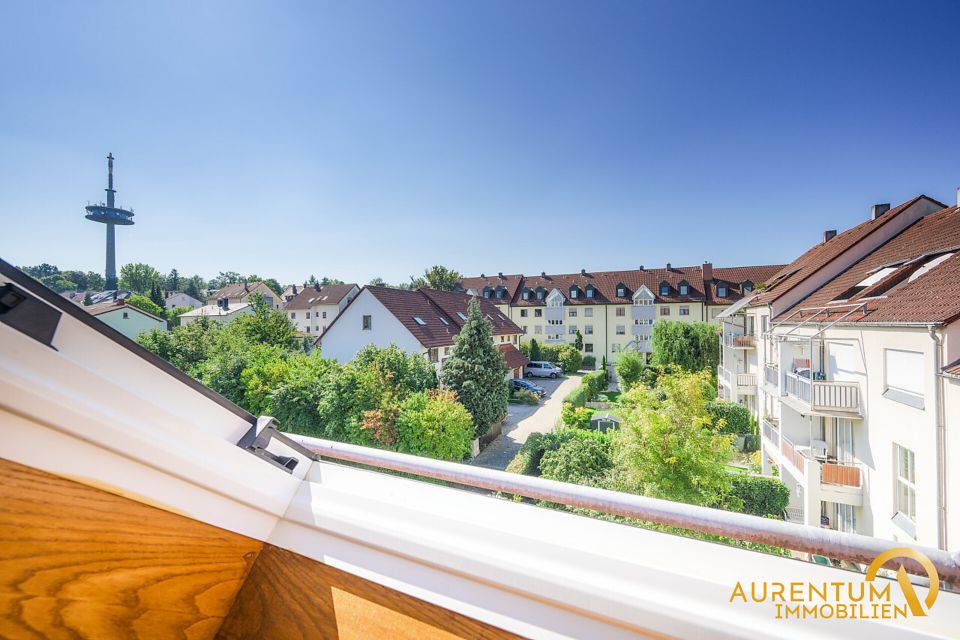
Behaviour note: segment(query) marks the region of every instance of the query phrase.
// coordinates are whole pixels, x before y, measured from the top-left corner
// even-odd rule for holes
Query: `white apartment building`
[[[360,289],[356,283],[336,285],[322,285],[316,284],[303,287],[298,292],[295,284],[292,288],[293,293],[291,298],[284,303],[284,310],[288,318],[296,327],[298,332],[303,335],[319,335],[334,321],[343,310],[358,294]]]
[[[841,234],[829,230],[822,241],[776,275],[765,290],[723,314],[722,359],[718,375],[721,396],[747,405],[761,425],[764,474],[775,468],[792,492],[788,518],[805,524],[946,549],[960,549],[960,515],[956,492],[960,484],[960,265],[960,211],[922,195],[895,208],[877,204],[869,220]]]

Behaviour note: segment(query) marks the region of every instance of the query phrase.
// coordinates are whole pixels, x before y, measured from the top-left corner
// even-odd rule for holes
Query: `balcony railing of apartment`
[[[756,335],[743,335],[732,333],[725,333],[723,336],[723,344],[727,347],[737,349],[751,349],[756,348]]]
[[[793,465],[800,473],[805,475],[806,471],[806,458],[793,442],[786,435],[781,433],[780,439],[781,445],[781,452],[785,459]]]
[[[845,463],[830,461],[825,461],[820,464],[821,470],[821,484],[828,484],[852,487],[862,487],[862,465],[858,463]]]
[[[732,372],[721,365],[718,368],[718,375],[719,379],[726,383],[728,386],[732,386],[733,382],[732,383],[733,377]]]
[[[756,387],[756,375],[748,373],[738,373],[736,376],[736,382],[738,387]]]
[[[779,428],[776,422],[771,417],[765,417],[762,422],[762,426],[763,436],[770,441],[776,444],[779,444]]]
[[[766,383],[777,388],[779,387],[779,370],[775,365],[767,364],[764,367],[764,374]]]
[[[786,394],[792,396],[816,410],[860,412],[860,403],[859,385],[858,382],[814,380],[792,373],[785,373],[784,378],[784,390]]]
[[[785,512],[786,520],[789,522],[799,524],[804,524],[804,520],[805,514],[803,505],[798,506],[790,506],[786,507]]]

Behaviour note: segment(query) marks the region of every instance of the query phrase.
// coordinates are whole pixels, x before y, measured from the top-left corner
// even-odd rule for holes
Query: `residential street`
[[[531,434],[551,432],[561,413],[562,399],[580,383],[580,374],[575,374],[559,380],[531,378],[530,381],[543,387],[547,393],[540,405],[534,406],[530,405],[510,404],[508,408],[508,419],[500,436],[480,453],[470,464],[495,469],[504,470],[517,453],[522,445]]]

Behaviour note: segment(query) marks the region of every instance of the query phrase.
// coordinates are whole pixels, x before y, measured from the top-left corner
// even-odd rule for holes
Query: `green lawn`
[[[603,402],[608,402],[615,403],[620,395],[620,391],[607,391],[597,395],[596,401]]]
[[[724,469],[729,473],[743,474],[749,472],[748,469],[741,467],[733,465],[727,464]]]

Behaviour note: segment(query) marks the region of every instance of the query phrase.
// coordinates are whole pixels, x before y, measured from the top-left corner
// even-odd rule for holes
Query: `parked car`
[[[524,390],[530,391],[542,398],[545,394],[545,389],[528,381],[520,379],[511,379],[511,391]]]
[[[524,373],[525,377],[547,377],[555,379],[560,377],[563,373],[561,368],[552,363],[544,361],[533,361],[526,366]]]

